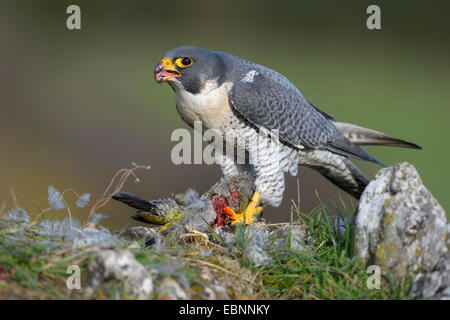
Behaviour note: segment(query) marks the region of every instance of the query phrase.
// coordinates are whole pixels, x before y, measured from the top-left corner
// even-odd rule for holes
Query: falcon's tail
[[[331,182],[356,198],[359,199],[363,191],[369,182],[369,180],[350,160],[343,156],[324,150],[315,150],[311,151],[299,151],[299,165],[305,165],[319,172]]]
[[[389,146],[409,148],[416,149],[422,149],[421,147],[413,143],[405,141],[400,139],[394,138],[384,133],[380,132],[370,129],[358,126],[353,124],[335,121],[332,120],[333,125],[349,140],[356,145],[370,145]]]

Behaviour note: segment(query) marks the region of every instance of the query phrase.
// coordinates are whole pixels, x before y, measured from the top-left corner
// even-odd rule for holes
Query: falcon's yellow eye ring
[[[191,66],[193,64],[193,60],[191,58],[187,57],[180,57],[175,60],[175,64],[180,67],[183,68],[185,68]]]

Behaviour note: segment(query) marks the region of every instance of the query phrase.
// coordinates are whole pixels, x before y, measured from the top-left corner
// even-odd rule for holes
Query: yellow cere
[[[171,60],[168,58],[164,58],[162,61],[162,62],[166,69],[170,70],[174,70],[175,69],[173,65]]]

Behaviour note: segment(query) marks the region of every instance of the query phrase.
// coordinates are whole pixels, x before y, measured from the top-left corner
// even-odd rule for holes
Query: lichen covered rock
[[[265,225],[252,224],[245,228],[244,239],[244,257],[247,262],[251,263],[255,266],[265,266],[269,265],[272,261],[272,257],[267,250],[271,242],[270,237],[269,239],[270,234]]]
[[[96,258],[89,264],[88,268],[90,276],[89,282],[89,286],[86,291],[88,295],[92,293],[110,280],[118,280],[123,281],[125,292],[128,297],[145,299],[149,297],[153,290],[153,280],[151,276],[144,266],[139,263],[131,252],[119,250],[103,250],[98,253]],[[116,297],[119,298],[120,290],[120,286],[116,286]]]
[[[400,277],[411,275],[412,283],[410,294],[416,298],[450,298],[450,247],[448,237],[449,228],[444,210],[428,189],[423,184],[418,172],[411,164],[401,163],[394,166],[380,170],[373,181],[368,185],[361,197],[354,223],[352,239],[352,252],[368,265],[379,265],[382,272],[391,272]]]
[[[165,278],[157,289],[158,297],[159,299],[174,300],[185,300],[189,299],[189,295],[187,291],[183,289],[181,285],[178,282],[171,278]]]
[[[308,244],[309,237],[306,225],[302,224],[286,223],[281,226],[273,231],[271,235],[275,238],[274,244],[279,248],[284,248],[289,249],[293,251],[299,251],[297,252],[306,251],[309,247],[309,242]]]

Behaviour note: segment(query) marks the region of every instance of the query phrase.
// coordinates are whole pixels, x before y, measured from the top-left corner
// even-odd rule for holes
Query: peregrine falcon
[[[363,150],[359,145],[385,145],[421,149],[412,143],[390,137],[386,134],[347,123],[339,122],[332,115],[320,110],[305,98],[297,88],[286,77],[271,69],[225,52],[210,51],[196,46],[184,46],[167,51],[154,70],[154,78],[157,83],[167,82],[173,88],[178,113],[187,124],[194,127],[194,122],[200,121],[203,129],[212,129],[216,136],[210,142],[214,150],[216,162],[220,165],[225,177],[233,177],[244,171],[249,172],[254,176],[254,193],[247,207],[240,213],[234,212],[230,207],[225,210],[234,222],[252,223],[254,218],[261,210],[260,205],[269,204],[276,207],[280,205],[285,187],[284,173],[288,172],[295,177],[299,165],[308,166],[318,171],[330,181],[358,199],[369,181],[348,158],[353,158],[383,164]],[[240,159],[237,154],[245,155],[245,160]]]

